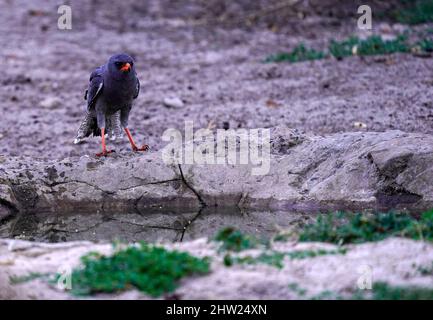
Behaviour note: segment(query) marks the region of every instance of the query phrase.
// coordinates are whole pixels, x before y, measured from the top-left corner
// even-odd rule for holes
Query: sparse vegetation
[[[419,220],[408,215],[392,213],[382,213],[370,215],[357,214],[347,215],[340,213],[323,216],[319,216],[315,223],[307,225],[301,233],[299,237],[300,241],[316,241],[336,243],[360,243],[370,241],[379,241],[391,236],[408,237],[414,239],[428,240],[433,241],[433,210],[423,214]]]
[[[297,294],[298,296],[303,297],[306,295],[307,291],[307,290],[302,288],[296,283],[290,283],[288,286],[289,290]]]
[[[324,291],[314,296],[310,297],[311,300],[433,300],[433,289],[415,286],[393,286],[385,282],[376,282],[373,286],[371,290],[358,290],[352,294],[352,296],[347,297],[331,291]]]
[[[420,41],[419,40],[418,44],[420,48],[423,52],[433,52],[433,40],[431,39],[424,39]]]
[[[343,297],[336,293],[329,290],[326,290],[322,292],[309,298],[311,300],[342,300],[343,298]]]
[[[227,253],[224,257],[224,264],[227,266],[231,266],[235,264],[260,264],[258,263],[267,264],[279,268],[283,268],[283,260],[286,254],[279,252],[273,252],[269,253],[262,253],[256,257],[249,256],[241,257],[235,257]]]
[[[331,41],[329,48],[330,53],[337,59],[353,55],[361,55],[359,56],[388,54],[399,52],[410,52],[410,46],[407,42],[407,37],[401,35],[392,40],[383,40],[381,36],[373,35],[364,40],[354,37],[339,42],[334,40]]]
[[[36,272],[32,272],[27,275],[21,276],[11,276],[9,279],[10,283],[13,284],[19,284],[31,281],[35,279],[41,278],[45,278],[49,276],[49,274]]]
[[[280,53],[268,56],[264,62],[288,62],[292,63],[311,60],[317,60],[326,58],[332,56],[337,59],[341,59],[346,57],[358,55],[358,56],[381,55],[396,53],[407,53],[417,48],[423,52],[433,52],[433,41],[428,37],[423,38],[414,43],[409,43],[408,38],[406,34],[399,34],[395,39],[385,40],[379,35],[373,35],[365,39],[361,39],[354,36],[348,38],[340,41],[331,40],[326,51],[318,51],[306,48],[304,44],[301,44],[291,51],[287,53]]]
[[[291,51],[287,53],[284,52],[273,55],[268,56],[265,60],[265,62],[283,62],[287,61],[292,63],[304,61],[318,60],[326,57],[326,53],[305,47],[304,43],[301,43]]]
[[[354,53],[354,47],[358,44],[359,40],[357,37],[351,37],[349,38],[341,41],[331,40],[329,44],[328,49],[331,55],[338,59],[344,58],[345,57],[352,56]]]
[[[433,262],[430,263],[432,264],[425,266],[419,266],[417,267],[417,271],[423,276],[432,276],[433,274]]]
[[[72,293],[76,295],[86,295],[103,292],[110,293],[125,290],[134,287],[145,293],[155,297],[159,296],[164,293],[173,291],[177,286],[177,281],[184,277],[196,274],[204,274],[209,272],[209,262],[207,258],[197,258],[185,252],[170,251],[163,248],[142,243],[137,246],[130,246],[125,249],[116,251],[112,256],[104,256],[97,253],[91,253],[81,258],[82,267],[74,270],[72,274]]]
[[[242,234],[241,231],[235,229],[231,227],[227,227],[220,230],[215,237],[214,240],[221,242],[220,250],[225,251],[230,250],[228,251],[233,251],[238,252],[247,249],[255,248],[259,243],[257,239],[249,235]]]
[[[235,264],[267,264],[279,268],[283,268],[283,261],[285,257],[292,259],[299,259],[312,258],[323,255],[334,254],[346,254],[346,249],[340,248],[337,250],[306,250],[287,252],[282,252],[270,250],[265,251],[256,256],[246,256],[238,257],[226,252],[223,261],[226,266],[231,266]],[[220,251],[228,251],[239,252],[248,249],[256,248],[260,244],[265,244],[269,250],[271,245],[267,242],[260,241],[253,236],[244,234],[238,230],[228,227],[219,231],[214,239],[221,242]]]
[[[290,233],[285,233],[286,232],[282,233],[279,233],[273,237],[273,241],[278,242],[285,242],[290,239],[291,235]]]
[[[384,282],[378,282],[373,285],[372,293],[368,291],[370,290],[365,290],[356,294],[355,294],[354,298],[362,299],[383,300],[433,300],[433,289],[419,287],[413,286],[404,287],[396,286],[392,286]]]
[[[279,268],[283,268],[283,264],[284,256],[294,260],[299,259],[313,258],[318,256],[340,254],[345,254],[347,250],[343,249],[339,249],[337,250],[307,250],[288,252],[264,252],[256,257],[249,256],[241,257],[234,257],[228,254],[224,257],[224,262],[226,266],[230,266],[234,264],[257,264],[261,263],[270,265]]]
[[[433,21],[433,0],[401,0],[403,7],[393,12],[392,15],[394,19],[401,23],[408,24],[418,24],[425,23]]]

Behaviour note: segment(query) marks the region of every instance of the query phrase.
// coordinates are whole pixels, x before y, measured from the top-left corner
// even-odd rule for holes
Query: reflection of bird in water
[[[120,54],[112,56],[109,60],[108,63],[94,70],[91,75],[89,85],[85,95],[87,102],[87,108],[85,117],[80,126],[74,143],[78,143],[90,135],[101,136],[102,140],[102,152],[97,154],[97,156],[106,156],[113,151],[107,150],[105,141],[107,133],[111,140],[121,135],[121,127],[123,127],[131,144],[133,151],[148,151],[148,146],[137,147],[128,128],[128,122],[129,116],[132,106],[132,101],[138,97],[140,88],[140,84],[135,70],[134,61],[131,57],[125,54]]]

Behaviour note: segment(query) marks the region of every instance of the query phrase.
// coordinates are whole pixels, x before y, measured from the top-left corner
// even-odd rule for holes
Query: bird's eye
[[[115,65],[120,68],[123,64],[120,62],[115,62]]]

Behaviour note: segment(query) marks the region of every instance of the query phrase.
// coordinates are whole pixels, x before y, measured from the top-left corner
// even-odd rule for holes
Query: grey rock
[[[39,103],[39,106],[43,108],[50,109],[55,109],[61,106],[62,102],[62,101],[60,98],[56,97],[47,97]]]
[[[271,129],[271,152],[278,154],[283,154],[287,153],[289,149],[303,142],[308,139],[308,136],[296,129],[287,128],[282,126],[279,126]]]
[[[180,98],[176,97],[165,97],[163,101],[164,106],[168,107],[169,108],[182,108],[184,105],[184,103]]]
[[[397,209],[414,211],[427,209],[433,205],[433,137],[429,135],[390,131],[381,133],[359,132],[308,137],[284,128],[272,129],[269,174],[252,176],[253,164],[241,165],[214,165],[181,164],[182,176],[177,165],[166,165],[162,160],[161,151],[144,155],[128,154],[117,154],[103,160],[87,157],[65,159],[61,161],[39,161],[32,158],[4,158],[0,172],[1,200],[22,211],[36,213],[47,212],[60,213],[102,210],[107,213],[137,210],[142,213],[172,211],[179,212],[195,212],[203,205],[252,210],[300,210],[306,212],[315,212],[319,210],[362,210],[367,209],[382,210]]]

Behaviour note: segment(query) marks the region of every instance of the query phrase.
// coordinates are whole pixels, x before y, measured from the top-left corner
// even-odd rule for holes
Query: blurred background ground
[[[339,61],[334,58],[296,63],[263,63],[264,59],[271,54],[291,50],[300,43],[319,49],[326,47],[330,40],[346,38],[351,35],[364,36],[369,33],[357,29],[357,9],[362,1],[292,1],[262,0],[258,1],[192,0],[104,1],[0,0],[0,111],[0,154],[8,156],[25,155],[49,159],[57,159],[76,155],[93,154],[99,150],[99,139],[90,139],[87,143],[76,146],[72,142],[85,109],[84,93],[91,70],[107,61],[110,55],[121,52],[129,53],[135,58],[142,89],[131,114],[130,126],[138,141],[148,143],[154,150],[163,147],[162,134],[167,128],[183,128],[185,120],[193,120],[196,128],[252,128],[282,125],[316,134],[363,130],[378,131],[397,129],[408,132],[433,133],[432,61],[407,52],[384,56],[350,57]],[[391,38],[411,27],[401,24],[394,14],[404,5],[405,1],[365,1],[373,10],[373,32]],[[57,27],[57,7],[65,3],[72,7],[72,30],[61,31]],[[163,101],[169,98],[182,101],[178,106],[166,107]],[[130,150],[124,139],[116,147],[117,151]]]

